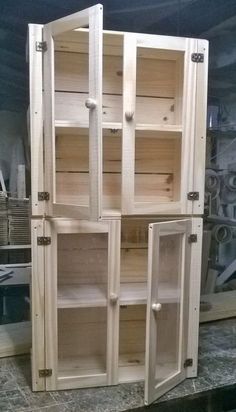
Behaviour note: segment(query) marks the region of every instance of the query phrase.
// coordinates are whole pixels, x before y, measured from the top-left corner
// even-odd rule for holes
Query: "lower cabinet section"
[[[84,387],[112,385],[126,382],[145,381],[145,404],[150,403],[184,379],[197,374],[198,329],[200,290],[200,273],[202,222],[201,218],[183,219],[163,222],[159,219],[135,218],[94,222],[58,218],[52,219],[32,220],[33,270],[31,290],[32,298],[33,343],[32,352],[32,378],[33,390],[57,390]]]

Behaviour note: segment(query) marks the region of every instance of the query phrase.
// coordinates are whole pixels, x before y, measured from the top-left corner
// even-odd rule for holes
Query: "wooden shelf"
[[[104,307],[107,305],[106,292],[106,285],[93,285],[95,284],[90,285],[86,284],[76,285],[62,285],[58,287],[58,309],[69,308],[74,308],[97,307]]]
[[[147,284],[143,282],[137,283],[122,283],[120,289],[120,305],[130,305],[147,304]],[[172,288],[167,284],[163,283],[159,285],[159,293],[160,297],[158,300],[159,303],[172,303],[177,302],[180,297],[180,294],[178,290]]]
[[[119,383],[133,381],[131,382],[140,381],[144,379],[145,354],[146,353],[142,352],[140,353],[120,354],[119,357]]]
[[[174,125],[152,124],[143,124],[137,123],[135,128],[136,132],[136,136],[142,136],[144,131],[146,136],[147,132],[151,137],[156,135],[156,137],[167,137],[162,135],[164,133],[169,134],[172,138],[178,134],[182,133],[182,125]],[[57,120],[55,123],[56,132],[58,135],[68,133],[75,135],[78,134],[84,134],[88,133],[89,125],[80,122],[72,121]],[[111,135],[115,136],[117,135],[121,136],[122,127],[122,123],[116,122],[104,122],[102,126],[103,126],[103,135]],[[114,133],[115,130],[118,133]]]
[[[29,244],[25,245],[8,245],[0,246],[0,250],[6,250],[21,249],[31,249],[31,245]]]
[[[71,134],[84,134],[88,133],[89,126],[88,124],[84,124],[80,122],[72,121],[55,121],[55,126],[57,135],[58,134],[64,134],[69,132]],[[120,123],[116,123],[104,122],[103,125],[103,133],[105,133],[105,130],[121,130],[122,128],[122,124]]]
[[[136,130],[141,131],[154,131],[167,132],[178,133],[182,133],[183,128],[182,127],[181,125],[155,124],[143,124],[137,123],[136,126]]]
[[[86,376],[99,374],[106,373],[106,359],[102,356],[98,356],[92,355],[90,356],[79,356],[68,358],[59,359],[58,364],[58,375],[60,377]]]
[[[106,285],[83,285],[62,285],[58,287],[58,309],[75,308],[98,307],[104,307],[107,305],[106,290]],[[147,284],[144,282],[138,282],[136,283],[122,283],[120,287],[120,306],[147,304]],[[164,284],[160,284],[160,298],[158,299],[159,303],[172,303],[177,302],[180,297],[180,293],[176,290],[163,283]]]

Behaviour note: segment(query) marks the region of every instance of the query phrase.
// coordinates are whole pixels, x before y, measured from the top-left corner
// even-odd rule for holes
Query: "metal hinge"
[[[48,201],[50,197],[49,192],[38,192],[38,201],[42,201],[46,200]]]
[[[188,242],[191,243],[196,243],[197,241],[197,234],[191,234],[188,238]]]
[[[39,372],[39,377],[48,377],[52,376],[52,369],[40,369]]]
[[[194,200],[199,200],[199,192],[189,192],[187,195],[187,199],[189,200],[196,201]]]
[[[185,368],[189,367],[193,365],[193,359],[191,358],[189,358],[185,360],[184,364],[184,368]]]
[[[202,53],[192,53],[191,58],[192,61],[198,63],[203,63],[204,61],[204,54]]]
[[[36,51],[43,52],[47,51],[47,45],[46,41],[40,41],[42,42],[37,41],[36,44]]]
[[[51,243],[51,237],[47,237],[43,236],[41,237],[37,237],[37,244],[43,246],[50,245]]]

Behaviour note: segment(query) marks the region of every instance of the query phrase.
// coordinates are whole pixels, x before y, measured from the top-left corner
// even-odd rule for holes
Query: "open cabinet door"
[[[43,42],[39,46],[44,52],[43,72],[44,94],[44,117],[45,169],[45,190],[49,198],[47,215],[83,218],[94,220],[98,220],[101,215],[101,180],[102,173],[101,169],[102,155],[102,123],[101,119],[102,103],[102,27],[103,9],[101,4],[92,7],[58,20],[46,24],[43,28]],[[74,151],[79,149],[71,143],[71,136],[82,135],[85,140],[86,152],[80,155],[84,160],[83,164],[76,164]],[[72,73],[70,78],[65,78],[65,72],[72,53],[81,56],[82,62],[70,68]],[[75,89],[74,79],[77,75],[84,86],[82,92]]]
[[[149,249],[148,272],[147,328],[146,335],[146,365],[145,388],[145,404],[149,404],[161,396],[186,378],[187,337],[188,329],[188,275],[190,268],[190,250],[191,246],[189,241],[191,232],[191,220],[183,220],[181,221],[175,221],[151,224],[149,227]]]

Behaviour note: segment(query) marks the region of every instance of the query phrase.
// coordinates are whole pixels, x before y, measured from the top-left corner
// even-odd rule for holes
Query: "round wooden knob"
[[[86,98],[85,105],[88,109],[94,109],[96,106],[97,105],[95,100],[91,98],[88,98],[87,100]]]
[[[155,312],[159,312],[161,310],[162,306],[160,303],[153,303],[152,306],[152,310]]]
[[[134,116],[134,112],[132,111],[128,111],[126,112],[125,113],[125,117],[127,121],[129,121],[133,120]]]
[[[110,301],[113,305],[114,304],[118,301],[118,295],[114,293],[111,293],[110,297]]]

